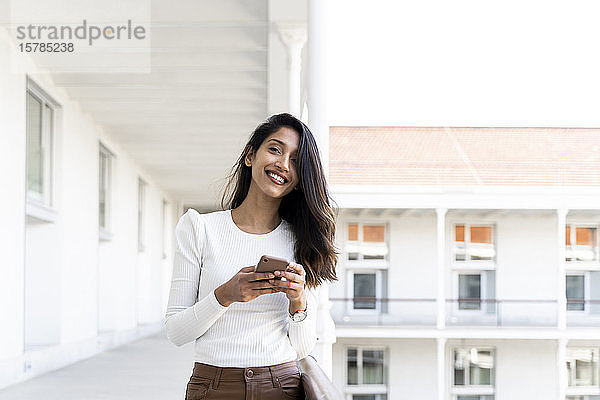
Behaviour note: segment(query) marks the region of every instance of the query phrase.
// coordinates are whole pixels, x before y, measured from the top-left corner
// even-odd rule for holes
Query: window
[[[347,385],[353,385],[376,384],[386,384],[385,367],[385,349],[381,348],[369,348],[349,347],[347,350]]]
[[[496,259],[495,238],[495,228],[494,224],[456,223],[453,228],[452,254],[455,296],[458,300],[454,307],[454,311],[462,311],[496,313],[496,303],[490,300],[495,300],[495,263]]]
[[[459,347],[454,349],[453,364],[453,384],[452,391],[455,399],[461,399],[494,400],[495,363],[495,352],[493,348],[479,347]]]
[[[36,84],[29,78],[27,82],[26,105],[26,154],[27,200],[35,204],[49,208],[53,206],[52,192],[53,188],[54,139],[55,111],[60,106]]]
[[[459,300],[472,299],[481,299],[481,274],[459,274]],[[475,301],[459,301],[459,309],[464,310],[470,310],[474,309],[479,310],[481,307],[481,301],[477,300]]]
[[[377,297],[377,286],[376,282],[377,278],[377,273],[354,273],[354,280],[353,278],[354,286],[354,309],[376,309],[376,301],[359,301],[355,298],[366,297],[370,297],[374,298]]]
[[[348,280],[347,295],[353,299],[348,305],[348,312],[359,313],[387,312],[387,302],[380,299],[387,297],[387,278],[388,260],[387,229],[384,223],[359,223],[347,223],[347,240],[346,244]]]
[[[566,288],[567,306],[567,310],[574,310],[585,311],[585,274],[578,274],[576,275],[566,275]]]
[[[496,253],[494,242],[494,227],[491,225],[479,225],[457,224],[454,230],[454,242],[453,247],[454,261],[495,261]]]
[[[377,312],[387,312],[387,302],[379,300],[387,297],[387,270],[381,269],[353,269],[348,272],[349,276],[348,282],[351,282],[351,286],[349,286],[350,293],[347,295],[351,298],[354,299],[350,305],[350,311],[355,312],[364,312],[368,313]]]
[[[141,252],[145,250],[145,197],[146,183],[140,178],[138,178],[138,251]]]
[[[598,230],[598,225],[586,225],[569,224],[566,226],[565,245],[566,245],[565,252],[566,261],[573,262],[592,262],[596,263],[600,262],[600,248]]]
[[[100,240],[106,240],[110,239],[111,223],[111,210],[112,180],[112,163],[113,155],[101,142],[99,145],[99,216]]]
[[[568,386],[572,387],[592,386],[599,387],[599,348],[567,347],[566,353],[566,357],[568,380]]]
[[[493,301],[481,301],[484,300],[491,300],[495,299],[495,270],[485,270],[483,271],[456,271],[456,275],[458,291],[458,304],[455,310],[463,310],[480,311],[490,313],[496,312],[496,303]]]
[[[471,347],[469,348],[456,348],[454,351],[454,386],[492,386],[494,378],[493,372],[494,368],[494,356],[493,349],[487,349]]]
[[[360,346],[352,346],[346,348],[346,397],[350,399],[366,399],[387,400],[387,362],[386,349],[380,347]]]
[[[388,249],[386,238],[386,226],[383,224],[373,224],[351,223],[347,225],[348,229],[348,234],[346,246],[347,260],[383,260],[387,259]]]

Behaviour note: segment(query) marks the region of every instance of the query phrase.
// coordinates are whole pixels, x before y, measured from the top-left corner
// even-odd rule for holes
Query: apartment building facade
[[[340,208],[336,239],[340,250],[339,281],[330,287],[331,312],[336,324],[336,341],[333,351],[334,382],[352,400],[419,399],[470,400],[539,399],[600,400],[599,366],[600,334],[600,268],[598,231],[600,227],[599,180],[598,169],[600,136],[596,130],[523,129],[331,127],[331,184]]]

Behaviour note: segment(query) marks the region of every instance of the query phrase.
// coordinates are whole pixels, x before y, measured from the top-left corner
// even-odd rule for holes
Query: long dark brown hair
[[[227,178],[227,183],[221,201],[221,206],[224,210],[237,208],[247,196],[252,178],[251,167],[246,166],[244,160],[249,153],[255,154],[266,138],[283,127],[288,127],[296,131],[300,137],[297,152],[297,173],[299,180],[295,189],[282,198],[279,209],[279,216],[290,223],[295,236],[294,256],[305,269],[307,287],[314,288],[320,285],[324,280],[333,281],[337,280],[336,273],[337,257],[339,253],[335,247],[334,242],[337,217],[331,205],[334,201],[330,197],[317,145],[312,133],[304,123],[290,114],[282,113],[270,117],[256,128]]]

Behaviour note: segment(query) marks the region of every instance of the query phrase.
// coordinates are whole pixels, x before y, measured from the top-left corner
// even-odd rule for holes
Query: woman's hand
[[[275,293],[276,291],[269,282],[268,279],[274,278],[273,273],[258,273],[254,272],[255,266],[249,266],[243,268],[227,282],[215,289],[215,296],[220,304],[224,306],[228,306],[234,302],[247,302],[263,294]]]
[[[288,299],[290,304],[289,309],[290,314],[293,314],[297,311],[306,309],[305,278],[305,271],[302,265],[292,262],[290,262],[286,271],[275,271],[275,275],[286,279],[285,281],[273,279],[269,279],[269,283],[271,284],[275,291],[284,292]]]

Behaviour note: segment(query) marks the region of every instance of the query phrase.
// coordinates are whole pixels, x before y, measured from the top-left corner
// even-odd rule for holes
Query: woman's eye
[[[270,147],[272,148],[269,148],[269,150],[275,150],[279,152],[279,149],[274,147]]]

